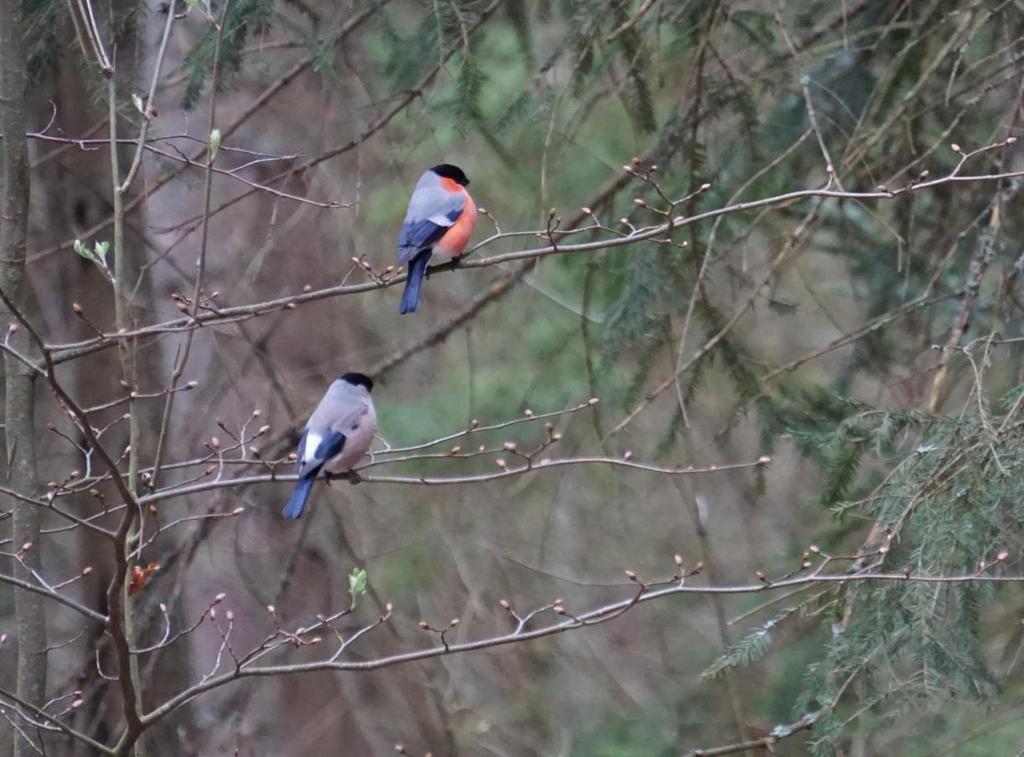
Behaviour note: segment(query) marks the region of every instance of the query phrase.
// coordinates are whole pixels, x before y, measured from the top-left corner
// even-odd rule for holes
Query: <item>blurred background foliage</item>
[[[585,468],[466,488],[323,487],[311,517],[288,533],[275,518],[284,486],[246,490],[254,515],[189,537],[202,542],[188,572],[164,571],[153,581],[219,588],[302,617],[338,602],[353,564],[367,566],[373,602],[393,601],[405,624],[367,639],[359,653],[371,656],[421,643],[414,622],[460,616],[459,639],[507,627],[501,596],[525,609],[562,596],[573,610],[629,595],[624,567],[652,577],[670,573],[676,551],[714,583],[748,583],[756,570],[782,575],[819,550],[931,576],[973,572],[982,560],[1022,573],[1020,273],[1024,266],[1018,178],[999,181],[951,182],[886,201],[806,198],[695,222],[673,235],[683,247],[652,242],[431,277],[421,315],[398,319],[395,290],[315,303],[247,332],[228,328],[201,336],[205,370],[222,373],[182,406],[183,415],[243,415],[260,405],[279,431],[296,428],[333,374],[375,365],[434,332],[498,279],[518,282],[433,347],[382,371],[376,395],[383,439],[396,446],[432,439],[478,419],[487,423],[600,398],[598,406],[562,421],[559,454],[625,454],[665,464],[703,465],[774,457],[771,467],[687,480]],[[422,169],[444,160],[464,167],[481,207],[476,240],[500,231],[544,231],[553,215],[559,231],[598,220],[611,229],[571,236],[588,241],[654,222],[664,199],[621,166],[658,167],[651,177],[671,199],[696,194],[672,211],[686,217],[737,202],[824,186],[862,192],[945,176],[969,152],[1021,133],[1024,7],[1006,0],[740,2],[667,0],[234,0],[227,6],[219,89],[209,91],[214,33],[200,1],[176,27],[157,131],[170,135],[203,122],[212,97],[228,123],[302,59],[312,63],[226,140],[235,146],[310,161],[356,139],[361,143],[307,169],[260,165],[252,175],[294,194],[345,199],[351,208],[327,211],[260,196],[214,217],[211,279],[233,305],[342,280],[359,254],[379,269],[389,265],[410,190]],[[1017,585],[891,583],[817,587],[787,594],[675,598],[644,606],[598,629],[343,681],[325,675],[225,691],[175,717],[175,733],[194,749],[284,754],[383,753],[396,741],[436,754],[669,755],[781,732],[780,754],[1016,755],[1024,746],[1020,702],[1023,594]],[[195,240],[179,243],[180,224],[197,212],[197,174],[186,174],[147,202],[135,225],[155,294],[143,307],[152,318],[174,311],[162,295],[179,287]],[[95,105],[67,100],[75,58],[58,2],[35,0],[34,61],[43,115],[53,99],[66,132]],[[114,14],[142,61],[150,60],[166,5],[147,3]],[[1001,145],[969,159],[963,174],[1019,171],[1019,148]],[[86,175],[77,189],[91,222],[104,217],[106,189]],[[534,445],[544,436],[534,425],[479,440]],[[542,238],[502,237],[481,252],[524,249]],[[409,470],[454,473],[456,463],[430,461]],[[177,421],[183,451],[203,432]],[[217,204],[244,191],[218,178]],[[58,232],[39,221],[35,240],[44,248]],[[179,593],[182,611],[203,603],[188,587]],[[85,169],[69,154],[60,170],[80,177]],[[487,459],[460,464],[459,471],[493,470]],[[236,726],[229,734],[209,731],[218,716]],[[176,168],[151,161],[147,181]],[[416,95],[384,124],[380,122],[410,91]],[[350,35],[341,32],[362,12],[369,15]],[[815,727],[787,735],[804,717]]]

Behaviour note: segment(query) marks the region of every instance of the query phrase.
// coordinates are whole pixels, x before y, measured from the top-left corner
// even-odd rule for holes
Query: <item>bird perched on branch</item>
[[[299,479],[291,496],[283,510],[284,518],[297,519],[303,514],[313,485],[321,470],[325,468],[331,472],[349,471],[368,453],[377,427],[374,405],[370,395],[374,382],[362,373],[346,373],[332,383],[307,422],[297,448]]]
[[[420,178],[412,195],[398,242],[398,265],[408,265],[408,275],[399,310],[400,314],[415,312],[419,305],[422,283],[429,263],[433,260],[446,262],[459,257],[465,249],[475,226],[477,207],[465,187],[470,183],[463,171],[455,165],[439,164],[426,171]]]

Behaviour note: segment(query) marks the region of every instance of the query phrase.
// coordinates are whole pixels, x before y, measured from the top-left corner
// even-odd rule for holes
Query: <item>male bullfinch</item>
[[[377,426],[375,411],[370,394],[374,381],[361,373],[346,373],[332,383],[309,419],[297,448],[299,479],[291,496],[283,510],[284,518],[298,519],[303,513],[315,479],[323,467],[332,472],[350,471],[369,451]]]
[[[426,171],[420,178],[412,195],[398,242],[398,265],[408,265],[408,275],[399,310],[400,314],[415,312],[419,305],[422,282],[429,262],[433,259],[446,262],[458,257],[465,249],[475,226],[477,211],[475,204],[465,188],[470,182],[462,170],[455,165],[439,164]]]

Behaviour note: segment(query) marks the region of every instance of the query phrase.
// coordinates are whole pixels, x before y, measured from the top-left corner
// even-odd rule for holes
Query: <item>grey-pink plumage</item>
[[[299,479],[288,502],[283,509],[284,518],[296,519],[303,514],[314,482],[321,471],[342,472],[350,470],[369,452],[377,426],[375,410],[370,394],[373,384],[369,377],[358,373],[346,373],[331,384],[307,423],[297,449],[299,472]]]

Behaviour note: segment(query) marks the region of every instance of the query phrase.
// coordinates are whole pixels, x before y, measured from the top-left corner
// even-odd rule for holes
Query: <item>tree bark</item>
[[[25,134],[27,130],[27,69],[24,45],[25,26],[22,0],[0,0],[0,127],[3,137],[4,179],[0,233],[0,284],[15,307],[22,308],[25,300],[23,284],[24,279],[30,188],[29,156]],[[6,446],[8,483],[15,491],[33,494],[37,487],[34,423],[35,387],[33,374],[5,352],[4,363]],[[16,688],[19,696],[28,702],[42,706],[45,700],[46,674],[46,636],[44,600],[40,595],[18,590],[15,594],[15,607],[18,651]],[[39,536],[42,514],[39,508],[12,500],[14,549],[22,549],[26,568],[39,571],[41,564]],[[14,757],[37,753],[37,748],[26,739],[27,729],[14,735]],[[12,339],[20,350],[27,351],[27,335],[15,334]],[[3,326],[13,321],[12,314],[0,306],[0,318]],[[30,571],[16,564],[15,569],[25,580],[34,581]]]

